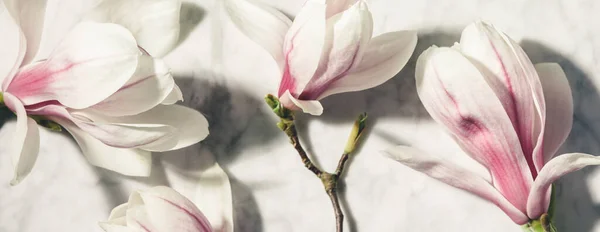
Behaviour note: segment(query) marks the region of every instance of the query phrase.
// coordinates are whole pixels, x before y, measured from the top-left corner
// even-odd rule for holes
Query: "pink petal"
[[[115,24],[80,23],[69,33],[48,60],[27,66],[20,70],[5,90],[18,97],[26,106],[47,101],[56,100],[69,108],[85,108],[95,104],[106,98],[115,92],[125,84],[136,70],[139,51],[131,33],[124,28]]]
[[[359,1],[349,9],[328,19],[326,29],[325,42],[319,65],[314,75],[301,92],[298,98],[304,100],[316,100],[331,84],[347,75],[351,69],[361,62],[363,55],[372,36],[372,17],[367,6],[363,1]]]
[[[518,44],[491,25],[481,22],[477,22],[468,26],[462,33],[460,47],[462,52],[473,61],[485,77],[503,105],[518,135],[522,149],[534,178],[541,167],[534,160],[541,159],[545,118],[545,105],[541,85],[532,63]],[[534,128],[541,128],[536,132]]]
[[[116,92],[101,102],[89,108],[100,114],[111,116],[122,116],[138,114],[149,110],[164,101],[173,90],[175,86],[175,83],[166,64],[161,59],[154,59],[149,56],[143,55],[139,57],[138,68],[129,81]]]
[[[526,224],[529,220],[525,214],[513,205],[499,192],[488,182],[476,174],[454,164],[448,161],[444,161],[439,157],[427,154],[427,153],[414,148],[403,146],[398,146],[385,151],[387,156],[415,170],[423,173],[431,177],[454,187],[465,190],[482,198],[496,205],[501,209],[517,224]]]
[[[456,50],[449,48],[438,48],[432,47],[425,51],[419,58],[416,65],[416,81],[418,94],[423,104],[434,120],[443,125],[451,133],[462,148],[476,160],[490,170],[494,186],[514,205],[520,210],[525,212],[526,198],[533,180],[521,149],[517,135],[509,118],[501,103],[476,67],[466,58]]]
[[[23,64],[27,64],[34,60],[34,58],[38,51],[40,44],[44,23],[44,20],[46,9],[47,0],[4,0],[8,10],[20,28],[26,40],[26,53],[23,59]]]
[[[600,165],[600,158],[588,154],[578,153],[570,153],[558,156],[548,161],[543,167],[533,185],[529,194],[527,205],[527,213],[530,218],[537,219],[544,213],[546,213],[550,204],[550,192],[552,183],[562,176],[583,168],[589,165]]]
[[[355,67],[350,70],[349,74],[341,78],[330,84],[325,92],[320,95],[318,99],[324,98],[330,95],[345,92],[358,91],[378,86],[396,75],[404,66],[410,58],[417,44],[417,33],[412,31],[399,31],[384,34],[373,38],[369,43],[360,63]]]
[[[540,166],[552,159],[561,145],[566,139],[571,131],[573,119],[573,100],[571,90],[565,74],[560,66],[555,63],[543,63],[534,65],[540,78],[544,94],[546,105],[546,119],[544,139],[544,148],[543,146],[544,155],[543,159],[537,159],[536,166]]]
[[[285,37],[283,51],[285,63],[282,72],[282,78],[278,93],[279,97],[288,90],[296,97],[311,79],[315,73],[319,64],[325,40],[326,21],[325,16],[326,5],[322,3],[314,1],[307,1],[304,6],[294,20],[294,21]]]
[[[158,186],[146,191],[140,192],[140,195],[143,200],[148,218],[159,232],[175,231],[188,232],[209,232],[213,231],[209,222],[199,209],[188,199],[174,190],[170,188],[162,186]]]
[[[320,102],[316,100],[301,100],[297,99],[291,95],[289,91],[287,91],[281,96],[280,100],[283,106],[291,110],[295,110],[300,109],[305,113],[308,113],[312,115],[316,115],[317,116],[322,114],[323,112],[323,108]]]
[[[38,126],[35,120],[28,117],[27,116],[24,106],[17,98],[8,93],[4,93],[4,102],[6,106],[15,112],[17,116],[16,130],[10,142],[4,144],[8,145],[8,153],[12,156],[12,160],[14,168],[14,177],[10,184],[15,185],[21,182],[31,171],[38,157],[40,140]]]
[[[277,10],[263,4],[250,0],[224,0],[223,2],[226,12],[238,29],[255,42],[264,48],[274,59],[278,64],[281,71],[283,69],[285,59],[283,51],[284,38],[292,23],[290,19]]]

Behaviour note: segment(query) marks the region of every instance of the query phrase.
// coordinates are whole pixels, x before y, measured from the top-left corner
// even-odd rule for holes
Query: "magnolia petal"
[[[136,115],[117,117],[107,117],[89,112],[83,111],[74,112],[73,114],[90,119],[95,122],[104,123],[111,125],[123,127],[118,129],[127,129],[128,133],[130,129],[137,130],[141,133],[138,137],[131,135],[131,142],[144,138],[160,138],[155,141],[138,145],[138,148],[152,151],[165,151],[178,149],[192,145],[202,140],[209,134],[208,129],[208,122],[204,116],[199,112],[184,106],[176,105],[158,105],[150,110]],[[114,139],[116,143],[123,139],[122,137],[106,134],[107,139]],[[148,134],[143,130],[147,130],[153,134]],[[101,130],[96,132],[102,133]],[[105,129],[104,127],[99,129]]]
[[[318,97],[319,100],[330,95],[345,92],[358,91],[374,87],[383,83],[393,77],[403,68],[410,58],[417,44],[417,33],[413,31],[397,31],[383,34],[372,39],[369,43],[360,63],[355,68],[351,69],[349,74],[332,83],[325,92]]]
[[[2,85],[2,91],[11,82],[14,75],[17,71],[26,53],[26,40],[23,33],[21,31],[18,24],[12,16],[7,7],[12,7],[12,5],[6,5],[4,1],[0,1],[0,29],[3,33],[2,38],[3,43],[0,47],[0,82]],[[16,3],[11,1],[10,3]]]
[[[328,18],[328,19],[333,16],[346,10],[357,2],[357,0],[328,0],[327,3],[326,18]],[[364,0],[360,0],[361,3]]]
[[[561,67],[556,63],[543,63],[534,65],[537,71],[543,88],[546,105],[546,119],[544,139],[544,158],[535,160],[542,163],[536,163],[536,166],[540,167],[551,159],[556,153],[561,145],[566,139],[571,131],[573,119],[573,99],[567,78]]]
[[[129,204],[128,203],[124,203],[120,205],[119,205],[112,210],[110,212],[108,220],[116,220],[124,218],[126,216],[126,212],[129,206]],[[123,224],[121,225],[126,225],[124,224]]]
[[[216,161],[212,166],[202,172],[199,178],[199,183],[197,184],[196,195],[198,196],[193,199],[195,203],[201,211],[205,213],[206,218],[210,221],[213,228],[217,228],[217,231],[222,232],[234,232],[233,209],[233,202],[230,182],[228,176],[219,165]]]
[[[545,164],[539,173],[539,174],[533,185],[529,194],[527,206],[527,213],[530,218],[537,219],[544,213],[546,213],[550,204],[550,192],[552,183],[564,175],[581,169],[590,165],[600,165],[600,158],[592,155],[580,153],[570,153],[558,156],[552,159]]]
[[[56,100],[68,107],[79,109],[88,107],[97,103],[111,95],[126,83],[135,71],[137,66],[139,51],[133,37],[128,30],[115,24],[81,23],[74,27],[58,47],[46,61],[30,65],[21,69],[6,89],[21,100],[26,106],[46,101]]]
[[[23,64],[31,63],[38,51],[40,44],[44,23],[44,16],[45,18],[47,0],[4,0],[8,10],[20,28],[26,40],[26,53],[23,59]],[[4,33],[3,37],[9,35]],[[17,33],[12,35],[18,35]]]
[[[517,224],[525,224],[529,220],[525,214],[513,205],[499,192],[488,182],[476,174],[448,161],[443,160],[439,157],[431,155],[417,149],[405,146],[396,146],[385,151],[388,157],[401,163],[412,169],[423,173],[431,177],[454,187],[465,190],[482,198],[496,205],[501,209]]]
[[[125,1],[119,0],[103,0],[86,16],[86,20],[104,23],[115,23],[123,26],[132,32],[138,44],[151,55],[155,57],[162,57],[172,50],[176,45],[179,38],[180,26],[179,22],[180,18],[181,0],[129,0]]]
[[[285,37],[283,51],[285,63],[282,73],[282,78],[278,93],[280,97],[287,89],[296,97],[312,78],[316,71],[319,64],[325,41],[326,20],[325,17],[326,6],[323,1],[307,1],[294,20],[288,32]]]
[[[179,101],[183,101],[183,94],[179,87],[175,84],[173,87],[173,89],[171,91],[163,101],[161,104],[169,105],[177,103]]]
[[[286,33],[292,24],[291,20],[280,12],[270,7],[252,0],[223,0],[225,10],[236,27],[252,40],[266,50],[274,59],[278,64],[281,71],[284,65],[283,46],[284,40]]]
[[[16,130],[12,140],[10,143],[6,143],[9,147],[8,152],[12,157],[12,161],[14,169],[14,176],[10,183],[12,185],[17,185],[30,173],[38,157],[40,140],[38,127],[36,121],[28,117],[27,116],[24,106],[17,98],[8,93],[4,93],[4,102],[6,106],[15,112],[17,116]]]
[[[432,47],[425,51],[419,58],[416,65],[416,81],[418,94],[423,104],[434,120],[443,125],[467,153],[490,170],[494,186],[514,205],[524,213],[527,200],[526,196],[533,181],[532,177],[520,146],[519,141],[512,124],[501,103],[476,67],[466,58],[456,50],[449,48],[438,48]]]
[[[136,71],[126,84],[108,98],[97,104],[91,107],[92,110],[104,115],[113,116],[122,116],[138,114],[151,109],[165,100],[171,93],[174,89],[175,83],[168,67],[162,60],[153,58],[142,54],[139,59],[138,67]]]
[[[463,54],[471,59],[482,72],[503,105],[518,135],[520,143],[534,177],[541,166],[534,165],[534,149],[536,154],[540,152],[543,140],[545,117],[545,106],[542,88],[537,74],[532,63],[519,45],[493,26],[483,22],[476,22],[466,27],[461,36],[460,48]],[[535,128],[540,128],[540,134],[535,134]]]
[[[304,100],[316,100],[332,83],[346,75],[350,69],[356,66],[360,62],[370,40],[372,36],[372,29],[373,22],[371,14],[365,2],[359,1],[349,9],[328,19],[327,24],[324,46],[319,65],[313,77],[302,90],[298,89],[296,90],[301,93],[298,98]]]
[[[162,186],[158,186],[146,191],[140,192],[140,195],[143,200],[148,218],[152,223],[155,228],[159,231],[178,231],[201,232],[212,232],[211,225],[209,222],[199,209],[189,200],[181,194],[170,188]]]
[[[105,232],[137,232],[139,231],[125,226],[112,224],[111,222],[100,222],[99,225]]]
[[[127,209],[126,216],[126,220],[127,226],[137,231],[151,232],[155,231],[162,232],[162,230],[160,230],[154,226],[154,222],[149,218],[148,214],[148,210],[145,206],[142,205],[138,206],[131,206]]]
[[[279,99],[283,106],[291,110],[295,110],[300,109],[305,113],[308,113],[312,115],[316,115],[317,116],[322,114],[323,112],[323,107],[319,101],[315,100],[301,100],[297,99],[291,95],[289,91],[286,91],[280,99]]]
[[[79,128],[71,122],[65,120],[60,118],[51,118],[55,121],[62,125],[74,138],[79,145],[83,153],[90,164],[123,174],[129,176],[149,176],[151,171],[152,163],[151,152],[139,149],[129,149],[112,147],[105,144]]]

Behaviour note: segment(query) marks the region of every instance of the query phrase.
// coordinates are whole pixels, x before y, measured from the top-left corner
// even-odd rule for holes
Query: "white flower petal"
[[[202,172],[197,183],[196,196],[193,200],[200,210],[203,212],[210,222],[213,228],[218,228],[217,231],[224,232],[234,232],[233,206],[233,202],[230,182],[227,175],[216,161],[212,166]]]
[[[26,40],[17,23],[7,8],[12,6],[6,6],[4,1],[0,1],[0,30],[3,32],[2,39],[3,44],[0,48],[0,82],[2,85],[2,90],[5,90],[5,86],[12,81],[13,76],[17,71],[21,64],[26,52]]]
[[[423,173],[431,177],[454,187],[465,190],[495,204],[500,208],[517,224],[526,224],[529,220],[526,215],[514,206],[499,192],[488,182],[481,177],[474,173],[456,165],[448,161],[445,161],[436,156],[431,155],[414,148],[403,146],[397,146],[385,151],[387,156],[415,170]]]
[[[95,7],[85,19],[97,22],[107,22],[119,24],[130,30],[141,47],[151,55],[155,57],[162,57],[172,50],[178,42],[180,29],[179,22],[180,18],[181,0],[103,0],[99,5]]]
[[[567,78],[561,67],[555,63],[543,63],[534,65],[538,73],[543,90],[546,104],[546,121],[544,137],[544,156],[543,163],[547,162],[552,159],[571,131],[573,119],[573,99]]]
[[[38,51],[42,34],[46,9],[47,0],[4,0],[3,2],[6,4],[7,8],[19,26],[26,40],[26,53],[23,59],[23,64],[28,64],[33,60]],[[3,37],[9,35],[9,34],[4,31],[4,27],[2,30],[4,32]],[[17,35],[16,33],[11,35]]]
[[[291,110],[295,110],[300,109],[305,113],[308,113],[312,115],[316,115],[317,116],[322,114],[323,112],[323,107],[319,101],[315,100],[301,100],[297,99],[291,95],[289,91],[287,91],[281,96],[280,100],[283,106]]]
[[[546,213],[550,204],[550,188],[553,182],[560,178],[562,176],[581,169],[590,165],[600,165],[600,158],[592,155],[580,153],[571,153],[558,156],[552,159],[545,164],[539,173],[539,174],[533,185],[528,197],[527,212],[529,217],[533,219],[537,219],[544,213]]]
[[[404,66],[410,58],[417,44],[417,34],[413,31],[399,31],[384,34],[373,38],[369,43],[360,63],[355,68],[351,69],[349,74],[332,83],[323,94],[320,95],[318,99],[321,99],[330,95],[345,92],[358,91],[378,86],[396,75]]]
[[[285,57],[282,50],[285,36],[292,23],[291,20],[280,12],[270,7],[252,0],[224,0],[223,2],[226,12],[234,24],[247,36],[256,43],[263,47],[274,59],[278,64],[280,69],[283,69]]]
[[[174,190],[170,188],[162,186],[158,186],[146,191],[140,192],[148,218],[153,225],[159,232],[176,231],[201,232],[212,232],[211,226],[209,222],[199,209],[189,200]]]
[[[12,140],[10,143],[6,143],[9,147],[8,152],[12,157],[12,161],[14,169],[14,176],[10,184],[15,185],[21,182],[31,171],[38,157],[40,141],[38,124],[35,121],[27,116],[24,106],[17,98],[8,93],[4,93],[4,101],[7,107],[16,112],[17,118],[16,130]]]
[[[106,99],[90,108],[92,110],[103,115],[114,116],[122,116],[138,114],[149,110],[162,102],[174,91],[175,83],[166,64],[161,59],[155,59],[146,55],[141,55],[139,58],[138,68],[129,81],[116,92]]]
[[[163,101],[161,104],[169,105],[177,103],[179,101],[183,101],[183,94],[179,87],[175,84],[172,90]]]
[[[17,97],[26,105],[30,105],[46,101],[56,100],[68,107],[80,109],[88,107],[97,103],[111,95],[126,83],[135,71],[137,66],[139,50],[132,35],[124,28],[115,24],[81,23],[75,26],[53,53],[48,60],[27,66],[20,70],[7,87],[5,92],[10,92]]]

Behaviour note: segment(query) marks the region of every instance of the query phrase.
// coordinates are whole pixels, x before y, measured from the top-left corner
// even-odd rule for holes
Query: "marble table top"
[[[23,183],[14,187],[9,186],[12,170],[9,157],[0,151],[0,232],[77,231],[101,231],[96,222],[106,219],[111,208],[124,202],[133,189],[156,185],[169,185],[193,198],[198,175],[216,159],[230,176],[233,193],[236,231],[335,231],[334,219],[330,203],[318,179],[305,169],[285,136],[275,126],[276,119],[261,99],[265,94],[275,92],[279,81],[270,56],[236,29],[216,6],[217,0],[198,0],[183,2],[181,19],[182,27],[181,44],[165,58],[185,95],[185,104],[203,112],[210,122],[211,136],[200,144],[181,150],[154,155],[155,166],[150,178],[129,178],[89,165],[74,141],[67,135],[41,130],[41,153],[33,171]],[[574,93],[575,110],[573,131],[561,151],[600,154],[600,96],[597,89],[600,81],[600,0],[554,0],[548,1],[484,0],[367,0],[374,17],[374,34],[406,29],[419,30],[419,40],[415,54],[404,70],[385,84],[367,91],[334,95],[323,100],[325,111],[321,117],[300,116],[301,137],[318,164],[328,170],[335,168],[354,118],[361,112],[369,112],[369,127],[363,147],[352,159],[344,178],[341,199],[347,218],[347,231],[378,231],[517,232],[522,230],[494,205],[466,192],[448,186],[383,157],[379,151],[391,146],[401,144],[414,146],[468,164],[472,162],[429,116],[420,103],[415,91],[414,68],[416,56],[433,44],[449,46],[458,41],[461,30],[472,21],[480,19],[493,23],[521,44],[534,62],[558,62],[566,72]],[[583,232],[600,231],[600,169],[586,168],[561,178],[557,186],[557,228],[564,232]],[[96,0],[50,0],[44,39],[43,53],[50,49]],[[295,15],[305,0],[262,0],[291,16]],[[0,132],[0,136],[9,136],[15,124],[8,121]]]

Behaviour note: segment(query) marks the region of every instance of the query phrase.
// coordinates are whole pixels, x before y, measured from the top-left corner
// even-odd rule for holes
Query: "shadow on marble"
[[[196,27],[206,16],[206,11],[202,8],[194,3],[188,2],[182,2],[181,6],[180,17],[179,24],[180,22],[180,32],[178,44],[180,44],[187,39],[189,35]]]
[[[570,84],[573,93],[574,107],[574,118],[572,131],[558,154],[570,152],[582,152],[596,155],[600,155],[600,124],[598,120],[600,113],[597,109],[600,105],[600,96],[590,76],[574,63],[562,54],[540,43],[525,39],[521,44],[533,63],[550,62],[558,62],[565,72]],[[586,182],[590,174],[594,171],[594,167],[589,167],[562,177],[555,185],[557,199],[556,218],[558,231],[572,231],[591,232],[600,219],[600,205],[594,202],[592,194],[600,191],[593,191]]]

